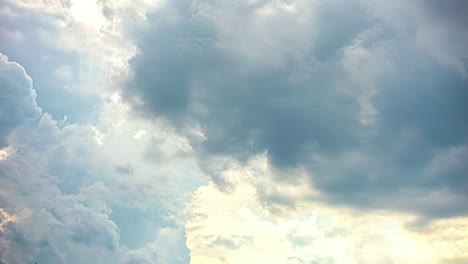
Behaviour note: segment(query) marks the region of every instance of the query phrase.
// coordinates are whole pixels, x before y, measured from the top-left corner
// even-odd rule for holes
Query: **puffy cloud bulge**
[[[60,42],[62,28],[59,23],[65,20],[61,13],[54,12],[52,3],[47,11],[37,12],[32,8],[22,7],[23,2],[0,1],[1,9],[0,28],[1,52],[7,55],[27,69],[34,82],[38,96],[37,100],[43,109],[58,119],[66,115],[75,121],[79,116],[83,118],[93,111],[85,111],[81,105],[95,103],[95,98],[83,92],[73,91],[72,86],[79,86],[71,77],[80,75],[87,70],[79,66],[80,62],[79,54]],[[68,100],[71,96],[75,100]]]
[[[182,139],[160,124],[149,124],[138,118],[125,122],[127,112],[118,97],[109,100],[102,111],[99,122],[94,126],[87,124],[66,124],[56,121],[37,107],[31,79],[18,63],[9,61],[6,56],[1,55],[2,113],[2,140],[9,145],[3,148],[0,163],[0,263],[81,263],[85,262],[106,263],[186,263],[188,258],[184,231],[176,217],[183,208],[187,193],[192,191],[196,182],[190,179],[183,180],[193,174],[188,172],[193,166],[188,157],[189,150]],[[146,137],[135,137],[135,133],[143,128],[147,131]],[[154,148],[158,149],[157,160],[152,153]]]
[[[35,99],[36,98],[36,94],[32,87],[32,81],[30,77],[26,75],[25,69],[16,63],[8,61],[8,59],[5,55],[0,54],[0,82],[1,92],[0,99],[1,103],[0,114],[0,148],[7,147],[7,138],[14,128],[40,116],[41,112],[40,108],[37,107]]]
[[[112,46],[104,43],[120,33],[121,25],[111,19],[107,20],[110,29],[94,30],[101,26],[77,21],[72,11],[74,4],[66,1],[44,2],[19,1],[15,2],[1,1],[0,50],[10,56],[0,55],[0,263],[187,263],[189,258],[184,229],[178,216],[197,183],[190,155],[190,147],[183,138],[161,122],[149,122],[131,114],[115,91],[118,75],[125,76],[127,55],[134,53],[132,48],[120,50],[127,42],[114,42]],[[148,8],[140,5],[131,12],[126,9],[128,17],[140,12],[137,8]],[[81,101],[80,95],[90,96],[92,100]],[[117,16],[120,8],[114,5],[112,9]],[[73,87],[63,83],[63,76]],[[124,7],[132,3],[120,2]]]
[[[279,169],[303,168],[311,184],[322,193],[322,199],[333,203],[368,208],[383,208],[415,212],[424,217],[433,218],[467,215],[468,209],[466,204],[468,185],[467,168],[468,110],[467,53],[468,33],[465,15],[467,8],[465,1],[385,1],[212,1],[165,1],[155,12],[149,15],[144,29],[134,32],[138,53],[130,62],[132,75],[123,92],[127,101],[132,103],[135,109],[149,116],[165,117],[173,125],[189,134],[195,126],[204,136],[192,141],[202,161],[208,156],[231,156],[242,162],[266,151],[270,163]],[[278,182],[295,179],[290,173],[278,175]],[[222,187],[227,182],[213,174],[213,179]]]

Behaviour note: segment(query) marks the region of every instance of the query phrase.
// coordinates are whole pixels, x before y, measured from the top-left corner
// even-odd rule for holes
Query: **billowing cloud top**
[[[7,138],[11,131],[16,127],[23,124],[29,120],[40,117],[41,111],[37,106],[35,100],[36,94],[32,87],[32,80],[26,73],[22,66],[14,62],[10,62],[6,56],[0,53],[0,71],[1,89],[0,100],[1,104],[0,113],[0,147],[7,147]]]
[[[359,0],[345,1],[260,0],[70,1],[0,1],[0,203],[0,263],[307,263],[465,263],[468,258],[468,49],[467,1],[402,1]]]

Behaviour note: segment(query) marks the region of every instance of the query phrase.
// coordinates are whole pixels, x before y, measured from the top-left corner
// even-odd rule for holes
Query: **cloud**
[[[0,124],[0,263],[189,263],[189,253],[185,244],[185,235],[180,214],[191,192],[199,185],[196,168],[190,158],[191,148],[186,139],[162,122],[144,120],[132,113],[121,101],[114,87],[125,75],[127,57],[134,52],[133,46],[121,36],[125,23],[137,25],[151,5],[131,1],[115,3],[98,2],[93,11],[99,21],[104,16],[103,25],[77,20],[73,4],[60,1],[37,2],[21,1],[0,1],[2,15],[0,26],[1,50],[18,62],[9,61],[2,53],[0,72],[1,81],[0,94],[2,118]],[[145,132],[133,137],[140,129]]]
[[[200,166],[205,168],[209,156],[229,156],[245,162],[255,155],[267,152],[269,161],[277,168],[285,170],[279,178],[293,181],[286,171],[293,168],[306,168],[310,182],[322,193],[324,199],[334,203],[369,208],[387,208],[412,211],[429,218],[447,217],[468,214],[468,207],[461,202],[466,198],[467,177],[463,167],[456,167],[450,173],[432,169],[436,162],[440,167],[440,157],[454,149],[466,148],[468,134],[466,101],[468,96],[464,64],[465,50],[449,43],[467,43],[463,19],[448,18],[431,3],[416,2],[412,3],[373,1],[340,2],[290,1],[229,1],[221,3],[209,1],[168,1],[149,16],[146,27],[135,34],[139,53],[129,62],[133,73],[123,92],[125,99],[147,117],[164,117],[174,126],[187,132],[188,138],[193,129],[201,131],[203,138],[194,138],[191,142],[199,156]],[[229,189],[218,174],[212,178],[224,189]],[[446,197],[432,207],[429,197]],[[437,40],[427,33],[439,28]],[[459,163],[466,163],[467,155],[458,155]],[[397,204],[391,201],[400,196],[404,202]]]
[[[52,263],[81,263],[90,261],[100,263],[130,263],[134,260],[138,263],[187,263],[187,256],[184,241],[184,230],[179,227],[176,218],[177,213],[183,205],[183,194],[171,180],[162,181],[166,176],[163,168],[157,168],[150,164],[144,165],[144,155],[137,155],[132,159],[133,153],[123,154],[127,161],[137,165],[134,174],[130,177],[114,171],[113,164],[119,164],[119,159],[112,155],[104,155],[109,149],[102,151],[95,146],[92,130],[86,127],[70,126],[60,129],[46,115],[35,129],[36,133],[32,134],[19,131],[13,136],[15,152],[1,164],[2,172],[2,198],[7,203],[3,206],[10,214],[19,216],[9,230],[13,237],[5,235],[2,240],[16,248],[16,252],[7,248],[8,254],[1,254],[5,263],[27,263],[32,261]],[[139,238],[138,244],[132,245],[132,239],[126,236],[129,229]],[[133,210],[118,215],[119,209],[125,206]],[[31,136],[38,141],[28,142],[23,136]],[[174,180],[180,180],[176,173],[170,173]],[[139,221],[134,220],[139,215],[148,215]],[[17,190],[20,194],[10,193],[8,189]],[[147,226],[148,228],[138,229],[134,225]],[[100,147],[113,146],[104,142]],[[127,138],[131,140],[132,133],[127,133]],[[33,222],[37,229],[31,229]],[[122,133],[119,138],[122,145]],[[142,239],[143,235],[147,235],[147,239]],[[24,250],[27,254],[21,254]]]
[[[468,261],[468,258],[457,258],[449,260],[448,260],[442,263],[447,264],[462,264]]]
[[[65,114],[72,120],[77,120],[91,113],[81,105],[90,105],[96,103],[96,99],[84,89],[79,92],[70,88],[82,81],[86,70],[80,63],[80,55],[61,44],[61,29],[60,24],[66,20],[62,13],[58,12],[53,8],[63,10],[63,7],[51,3],[48,8],[44,8],[41,12],[22,6],[20,2],[0,1],[0,5],[15,14],[11,16],[3,16],[0,22],[0,39],[1,37],[0,51],[8,55],[10,59],[19,63],[27,69],[29,74],[34,80],[34,85],[38,95],[37,100],[42,109],[57,118],[62,118]]]
[[[9,61],[5,55],[0,53],[0,83],[1,87],[0,102],[0,148],[6,147],[8,144],[8,137],[13,129],[34,119],[37,118],[41,115],[41,110],[35,103],[36,93],[32,86],[32,80],[26,73],[23,67],[15,62]]]
[[[343,1],[186,0],[164,1],[0,1],[0,50],[9,56],[0,55],[0,263],[251,263],[253,258],[257,263],[459,263],[466,257],[467,169],[468,148],[466,54],[467,34],[462,2],[353,0]]]
[[[198,186],[193,163],[190,159],[190,148],[185,139],[164,126],[135,117],[126,119],[131,113],[117,96],[109,98],[100,111],[100,119],[94,126],[87,124],[60,124],[47,113],[37,116],[41,111],[36,105],[31,79],[20,65],[8,61],[3,57],[1,72],[3,86],[1,93],[17,95],[16,103],[8,106],[21,108],[5,108],[6,113],[14,113],[21,124],[8,128],[8,154],[0,160],[0,206],[1,210],[0,227],[0,262],[5,263],[122,263],[185,263],[189,261],[188,251],[185,245],[185,232],[181,225],[180,214],[191,191]],[[130,229],[138,236],[148,235],[136,244],[127,235]],[[148,132],[139,138],[133,138],[134,133],[143,128]],[[132,173],[124,173],[117,169],[125,166],[133,166]],[[141,229],[133,228],[141,224]],[[123,212],[121,208],[129,208]]]
[[[2,233],[2,251],[0,255],[2,263],[24,263],[37,262],[56,263],[73,262],[77,263],[84,258],[90,258],[100,262],[104,261],[117,246],[118,237],[117,226],[108,219],[109,209],[107,202],[109,198],[109,190],[102,184],[97,182],[88,186],[77,185],[77,192],[67,194],[54,182],[67,180],[54,178],[67,175],[50,173],[48,166],[52,166],[50,154],[56,143],[49,140],[56,139],[57,133],[48,138],[42,137],[47,145],[20,145],[12,144],[15,150],[11,156],[0,164],[2,173],[0,179],[2,183],[1,193],[2,207],[8,214],[16,216],[16,220]],[[35,131],[46,132],[60,132],[53,122],[46,115],[41,120],[39,126]],[[39,140],[41,133],[34,133],[35,138]],[[74,170],[71,165],[69,169]]]
[[[275,176],[269,168],[265,168],[265,157],[257,157],[243,166],[229,166],[228,170],[236,189],[228,193],[219,190],[213,182],[199,188],[187,209],[189,217],[186,225],[187,235],[187,244],[191,252],[191,263],[329,263],[458,263],[463,261],[468,249],[466,217],[438,220],[421,224],[419,229],[407,228],[416,222],[418,218],[409,213],[399,213],[383,210],[358,210],[310,200],[300,200],[303,183],[284,183],[280,185],[273,180]],[[271,211],[259,195],[258,186],[271,186],[284,194],[289,193],[296,201],[295,208],[280,214]],[[264,172],[260,177],[259,172]]]
[[[7,14],[0,19],[0,51],[6,54],[13,60],[19,63],[28,69],[28,73],[34,80],[34,84],[38,95],[37,100],[42,109],[58,120],[66,116],[69,122],[94,122],[98,118],[100,105],[104,96],[115,92],[115,87],[126,77],[128,69],[127,61],[135,52],[135,47],[125,34],[128,28],[135,27],[144,20],[146,12],[153,9],[156,4],[145,1],[65,1],[61,0],[45,1],[19,1],[1,0],[0,7]]]
[[[278,29],[286,31],[286,27],[308,27],[309,21],[303,22],[280,10],[262,19],[258,13],[262,6],[247,6],[244,11],[241,6],[227,14],[237,21],[252,21],[255,25],[246,24],[242,28],[251,28],[252,39],[245,40],[241,32],[230,32],[218,31],[217,27],[225,28],[221,20],[211,21],[204,16],[203,8],[214,8],[210,12],[225,12],[224,5],[211,7],[208,3],[202,2],[191,10],[183,0],[161,8],[153,17],[152,24],[137,43],[142,55],[134,58],[132,63],[134,74],[133,81],[128,84],[127,95],[138,98],[146,112],[166,116],[177,126],[191,122],[199,122],[207,139],[202,144],[202,149],[209,153],[228,153],[240,157],[256,148],[262,151],[267,149],[276,164],[285,166],[297,163],[310,149],[328,152],[339,151],[357,142],[355,134],[360,125],[353,113],[359,108],[356,101],[342,92],[329,88],[339,85],[333,80],[321,76],[330,76],[333,67],[337,66],[335,60],[314,70],[316,74],[309,74],[302,69],[302,55],[306,55],[313,43],[302,39],[298,31],[279,39],[275,31],[268,34],[265,39],[255,38],[256,33],[276,23],[286,23]],[[226,44],[223,34],[236,34],[232,38],[247,42],[242,50],[236,50]],[[264,58],[279,57],[271,62],[250,58],[251,48],[255,52],[265,52]],[[296,42],[292,37],[299,37],[303,47],[299,50],[286,48],[287,43]],[[191,12],[199,12],[203,15],[191,16]],[[249,146],[251,140],[258,146]],[[268,50],[270,40],[273,46]]]

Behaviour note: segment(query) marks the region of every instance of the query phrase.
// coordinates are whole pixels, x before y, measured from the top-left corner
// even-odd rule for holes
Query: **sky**
[[[468,48],[468,0],[348,0],[0,0],[0,264],[156,263],[161,264],[468,264]]]

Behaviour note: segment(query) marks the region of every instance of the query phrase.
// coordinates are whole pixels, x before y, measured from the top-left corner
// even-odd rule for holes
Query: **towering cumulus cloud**
[[[101,40],[100,32],[93,31],[94,25],[85,25],[74,18],[82,7],[59,2],[0,1],[1,22],[0,27],[0,50],[8,53],[10,59],[1,53],[0,69],[0,263],[189,263],[184,230],[178,216],[183,210],[189,193],[197,186],[193,163],[189,160],[190,148],[185,139],[163,124],[144,120],[132,114],[112,87],[116,84],[108,79],[125,70],[125,56],[129,51],[118,51],[120,57],[90,59],[96,51],[87,49],[86,42],[79,49],[74,41],[84,34],[90,37],[90,41],[102,45],[107,39]],[[80,95],[95,96],[83,106],[80,96],[74,97],[78,91]],[[64,55],[71,53],[88,64],[84,65]],[[36,21],[23,27],[26,18]],[[112,54],[115,47],[106,44]]]
[[[0,83],[1,87],[0,102],[0,147],[6,147],[8,135],[14,128],[40,116],[41,112],[40,108],[37,107],[35,99],[36,97],[36,93],[32,87],[32,80],[26,73],[23,67],[14,62],[8,61],[8,58],[4,55],[0,53]]]
[[[462,0],[390,0],[158,0],[47,0],[0,0],[0,264],[58,263],[254,264],[351,264],[398,263],[455,264],[468,262],[468,3]]]
[[[59,124],[46,113],[42,115],[35,102],[35,94],[29,77],[21,66],[2,58],[2,100],[6,102],[2,107],[2,112],[12,121],[2,123],[8,147],[2,149],[6,154],[0,161],[0,214],[0,263],[82,263],[86,262],[109,263],[185,263],[188,257],[184,241],[184,232],[173,216],[181,209],[184,191],[165,178],[165,168],[156,161],[149,161],[143,150],[129,146],[138,140],[141,146],[149,145],[153,148],[169,143],[161,139],[159,143],[154,143],[159,138],[147,124],[148,137],[135,139],[133,124],[114,126],[114,132],[105,134],[108,140],[101,139],[105,135],[96,128],[86,125]],[[159,157],[164,160],[167,155],[174,158],[185,151],[172,146],[169,151],[159,147]],[[118,100],[114,99],[105,106],[110,109],[106,116],[113,122],[114,108],[119,108]],[[106,121],[99,121],[100,129],[106,129]],[[114,140],[118,140],[123,149],[115,148]],[[170,161],[166,166],[173,167],[179,166]],[[173,181],[181,181],[177,175],[172,175]],[[158,133],[164,131],[163,127],[158,127]],[[184,168],[190,169],[189,162]]]

